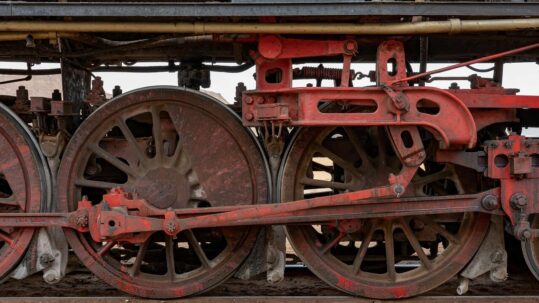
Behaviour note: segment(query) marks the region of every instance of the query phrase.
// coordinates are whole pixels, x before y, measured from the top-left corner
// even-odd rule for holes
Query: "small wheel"
[[[51,179],[47,164],[39,149],[38,143],[23,122],[8,108],[0,103],[0,212],[7,213],[39,212],[49,205],[51,190]],[[32,239],[34,232],[34,228],[1,228],[0,233],[0,278],[4,278],[17,264],[26,251]]]
[[[458,273],[474,255],[487,231],[489,222],[488,216],[470,213],[452,215],[392,217],[331,222],[322,222],[311,225],[290,225],[286,227],[288,238],[296,253],[317,276],[331,285],[350,294],[381,299],[409,297],[423,293],[445,282]],[[280,196],[282,201],[329,195],[384,185],[389,173],[398,173],[401,164],[393,151],[383,128],[379,127],[363,128],[338,127],[334,128],[306,128],[297,133],[290,145],[280,173]],[[410,187],[413,195],[422,188],[424,196],[434,188],[438,194],[446,184],[450,184],[447,169],[432,174],[428,177],[424,175],[415,179],[416,184]],[[340,223],[355,227],[344,232],[339,229]],[[453,184],[445,190],[456,188]]]
[[[59,202],[64,211],[73,211],[84,194],[95,204],[99,203],[106,192],[113,187],[122,187],[125,191],[135,193],[152,206],[163,209],[214,207],[241,204],[265,203],[270,200],[268,169],[265,159],[253,135],[241,125],[237,116],[223,104],[201,93],[180,88],[159,87],[138,90],[121,96],[103,105],[81,125],[69,143],[63,156],[59,176]],[[115,242],[95,243],[88,234],[66,230],[66,236],[72,248],[85,265],[100,278],[127,293],[149,298],[176,298],[199,293],[215,286],[233,274],[251,251],[257,235],[257,228],[214,228],[183,231],[175,239],[162,232],[155,232],[143,245]]]

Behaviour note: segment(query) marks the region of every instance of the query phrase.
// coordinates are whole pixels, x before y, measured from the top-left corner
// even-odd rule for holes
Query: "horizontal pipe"
[[[15,32],[0,32],[0,41],[15,41],[26,40],[30,34],[34,40],[54,40],[58,38],[76,38],[78,35],[75,33],[66,33],[48,32],[44,32],[36,31],[31,33]]]
[[[449,34],[496,31],[513,31],[539,29],[539,18],[517,19],[467,20],[453,19],[442,21],[409,22],[399,23],[374,23],[364,24],[342,23],[229,23],[207,22],[92,22],[66,21],[0,21],[0,32],[69,32],[73,33],[82,32],[102,32],[165,33],[179,33],[200,35],[205,34],[342,34],[365,35],[397,35],[420,34]]]

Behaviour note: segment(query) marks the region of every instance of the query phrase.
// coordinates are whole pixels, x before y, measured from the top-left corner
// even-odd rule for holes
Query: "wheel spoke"
[[[97,251],[97,253],[99,256],[103,256],[107,254],[117,243],[116,241],[111,241],[109,242],[108,242]]]
[[[352,129],[348,127],[344,127],[344,130],[349,140],[357,154],[360,156],[363,165],[368,165],[367,169],[371,168],[372,170],[373,166],[370,157],[368,156],[358,140]]]
[[[0,241],[3,241],[10,246],[12,246],[14,242],[13,238],[12,238],[7,234],[3,232],[0,232]]]
[[[173,281],[176,275],[175,270],[174,249],[174,244],[173,240],[171,236],[167,236],[166,238],[165,247],[166,255],[167,273],[171,281]]]
[[[325,254],[330,251],[330,249],[334,247],[339,243],[341,239],[343,239],[346,234],[347,233],[341,232],[335,236],[332,240],[323,245],[320,251],[323,254]]]
[[[128,272],[130,276],[135,276],[139,274],[140,272],[141,265],[145,256],[148,247],[150,242],[150,236],[149,238],[145,240],[138,250],[137,255],[135,258],[135,262],[133,264],[131,268],[129,268]]]
[[[420,177],[413,180],[413,185],[423,185],[427,184],[444,179],[448,179],[447,178],[452,176],[453,174],[452,172],[447,170],[444,167],[444,169],[438,172],[431,174],[427,176]]]
[[[305,177],[300,180],[300,184],[307,185],[322,188],[327,188],[345,190],[350,189],[350,186],[345,183],[336,182],[323,180],[318,180]]]
[[[207,269],[212,267],[210,262],[202,248],[200,244],[196,238],[192,230],[188,230],[185,232],[189,245],[189,247],[193,249],[193,250],[197,256],[203,267]]]
[[[108,182],[102,181],[91,180],[79,178],[74,181],[75,185],[81,187],[87,187],[105,189],[109,189],[117,187],[123,185],[121,184]]]
[[[387,153],[386,155],[387,148],[387,144],[386,140],[384,140],[385,131],[384,127],[377,127],[373,130],[376,132],[377,140],[378,151],[377,160],[377,168],[386,167],[387,161]]]
[[[114,156],[100,147],[96,144],[91,144],[87,147],[98,156],[125,173],[130,176],[132,177],[136,177],[137,173],[131,167],[124,163]]]
[[[183,149],[182,143],[178,142],[175,150],[174,153],[170,158],[170,160],[171,166],[176,167],[180,167]]]
[[[163,159],[164,149],[161,130],[161,125],[160,112],[155,105],[151,107],[152,124],[153,124],[152,128],[152,132],[154,140],[155,150],[155,159],[159,162]]]
[[[427,217],[428,216],[422,216],[418,218],[425,223],[428,223],[425,225],[438,233],[445,238],[450,242],[455,244],[459,244],[459,240],[456,236],[452,234],[433,220],[432,219]]]
[[[384,229],[385,242],[386,258],[386,262],[387,272],[388,276],[391,281],[396,281],[395,258],[394,245],[393,230],[393,226],[391,222],[387,222]]]
[[[332,174],[334,171],[333,167],[327,166],[319,163],[315,161],[312,162],[312,167],[313,171],[323,171]]]
[[[400,220],[401,227],[415,252],[417,253],[418,257],[424,266],[428,269],[432,269],[432,265],[431,262],[423,250],[417,238],[412,230],[406,221],[402,217]]]
[[[137,141],[132,132],[127,125],[124,119],[118,118],[116,123],[119,128],[128,142],[132,150],[138,159],[140,164],[143,166],[147,165],[146,164],[147,158],[139,146]]]
[[[352,174],[357,175],[357,169],[350,163],[346,160],[331,151],[323,146],[319,144],[318,144],[316,145],[315,146],[315,150],[319,152],[323,155],[329,158],[336,164],[343,168],[346,171]]]
[[[10,195],[9,197],[1,198],[0,199],[0,205],[16,207],[22,207],[24,206],[20,205],[19,204],[16,200],[15,195]]]
[[[357,254],[353,262],[353,267],[352,272],[357,275],[360,271],[361,265],[363,261],[368,249],[374,233],[375,229],[374,225],[370,225],[365,237],[362,241]]]

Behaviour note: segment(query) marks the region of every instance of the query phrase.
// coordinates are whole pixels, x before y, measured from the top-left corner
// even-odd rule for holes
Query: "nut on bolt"
[[[76,224],[81,227],[87,227],[88,225],[89,219],[87,215],[81,215],[76,218]]]
[[[249,112],[248,112],[246,113],[245,114],[245,118],[247,121],[251,121],[255,118],[254,117],[253,113]]]
[[[166,229],[167,227],[167,232],[171,233],[175,231],[177,226],[176,225],[174,222],[168,222],[167,226]]]
[[[487,210],[494,210],[498,208],[499,208],[498,198],[494,195],[489,195],[491,194],[484,196],[481,202],[482,207],[486,209]]]
[[[510,201],[511,206],[516,209],[521,209],[527,206],[528,202],[528,199],[524,194],[520,193],[516,193],[511,196]]]

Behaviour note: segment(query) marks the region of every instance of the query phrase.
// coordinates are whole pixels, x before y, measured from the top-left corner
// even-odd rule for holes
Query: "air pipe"
[[[436,21],[389,23],[365,23],[361,24],[349,23],[233,23],[211,22],[98,22],[76,21],[0,21],[0,40],[6,32],[32,32],[36,33],[45,32],[80,33],[84,32],[131,33],[176,33],[200,35],[205,34],[302,34],[309,35],[314,34],[373,35],[405,35],[428,34],[451,34],[502,31],[514,31],[539,29],[539,18],[522,18],[516,19],[463,20],[455,19]]]

